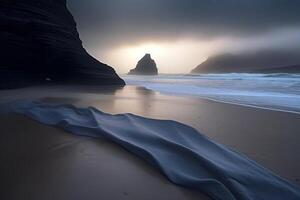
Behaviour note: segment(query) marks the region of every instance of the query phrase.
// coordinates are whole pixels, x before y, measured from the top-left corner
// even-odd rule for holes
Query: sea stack
[[[158,70],[155,61],[152,59],[150,54],[146,54],[138,63],[135,69],[130,70],[129,75],[158,75]]]
[[[1,43],[0,50],[1,57],[0,62],[0,88],[13,88],[46,83],[50,82],[64,84],[82,84],[105,85],[125,85],[124,81],[115,73],[114,69],[100,62],[88,54],[83,47],[77,31],[76,24],[66,5],[66,0],[1,0],[0,7],[0,39]]]

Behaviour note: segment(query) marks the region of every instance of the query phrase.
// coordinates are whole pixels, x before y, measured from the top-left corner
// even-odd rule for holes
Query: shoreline
[[[160,92],[163,94],[175,96],[182,96],[194,98],[202,98],[220,102],[253,107],[265,109],[269,109],[300,114],[300,101],[299,90],[297,86],[299,83],[299,75],[291,74],[271,75],[252,75],[236,73],[237,74],[205,74],[192,78],[183,78],[182,75],[162,75],[157,77],[151,76],[147,78],[135,76],[133,77],[122,76],[127,84],[131,85],[142,86],[155,91]]]
[[[150,89],[146,87],[142,86],[130,85],[122,86],[124,87],[133,87],[138,88],[144,90],[149,90],[153,92],[159,93],[163,95],[174,97],[185,98],[191,98],[197,100],[197,99],[202,100],[207,100],[213,102],[226,104],[244,107],[247,107],[257,109],[263,109],[261,110],[280,112],[294,114],[300,115],[300,110],[298,111],[291,111],[278,108],[265,107],[247,104],[239,103],[232,102],[219,100],[207,97],[203,97],[196,95],[189,95],[170,93],[166,92],[162,92]],[[74,85],[70,86],[58,85],[47,85],[49,86],[44,86],[38,87],[34,86],[28,87],[23,88],[13,89],[0,90],[0,94],[3,92],[14,93],[12,92],[20,90],[41,89],[45,88],[47,89],[51,88],[53,89],[63,87],[68,89],[69,88],[94,88],[109,89],[112,87],[110,86],[103,86],[99,87],[95,86],[86,86]],[[116,86],[112,88],[121,88],[123,87],[119,87]],[[3,103],[0,98],[0,104]]]
[[[198,97],[201,99],[209,100],[215,102],[221,103],[234,105],[246,107],[258,109],[273,111],[280,112],[295,114],[299,114],[300,116],[300,111],[291,111],[279,109],[274,108],[270,108],[258,106],[252,105],[242,104],[230,102],[223,101],[219,100],[211,99],[212,98]]]
[[[300,116],[300,110],[298,111],[291,111],[280,109],[264,107],[252,105],[243,104],[241,103],[237,103],[226,101],[218,100],[211,98],[207,97],[203,97],[195,95],[189,95],[179,94],[164,92],[157,91],[141,86],[141,88],[142,88],[156,92],[158,92],[164,95],[166,95],[178,97],[191,98],[203,100],[208,100],[214,102],[227,104],[234,105],[238,106],[247,107],[258,109],[269,110],[271,111],[282,112],[294,114],[299,114]]]

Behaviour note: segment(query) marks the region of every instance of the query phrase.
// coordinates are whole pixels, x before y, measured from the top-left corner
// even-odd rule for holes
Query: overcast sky
[[[68,5],[77,22],[81,37],[87,50],[100,60],[112,66],[120,73],[125,73],[131,68],[135,67],[136,62],[146,53],[151,53],[158,65],[161,73],[186,73],[212,55],[222,53],[246,53],[250,51],[261,51],[265,49],[279,49],[291,51],[300,51],[300,0],[83,0],[69,0]]]

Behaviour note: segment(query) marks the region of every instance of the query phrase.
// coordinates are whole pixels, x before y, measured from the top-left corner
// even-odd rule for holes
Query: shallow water
[[[227,74],[209,74],[187,75],[170,75],[148,76],[131,76],[126,75],[122,77],[128,85],[135,85],[142,86],[155,91],[176,95],[185,95],[196,96],[222,102],[259,107],[269,109],[300,113],[300,74],[258,74],[236,73],[231,73]]]

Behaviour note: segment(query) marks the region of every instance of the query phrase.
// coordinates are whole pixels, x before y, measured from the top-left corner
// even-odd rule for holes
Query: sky
[[[85,48],[94,56],[101,61],[115,68],[118,73],[126,73],[135,66],[138,61],[144,54],[149,53],[156,62],[160,73],[187,73],[211,56],[226,53],[244,54],[270,50],[274,50],[300,52],[300,0],[83,0],[68,0],[68,6],[77,23],[79,32]]]

